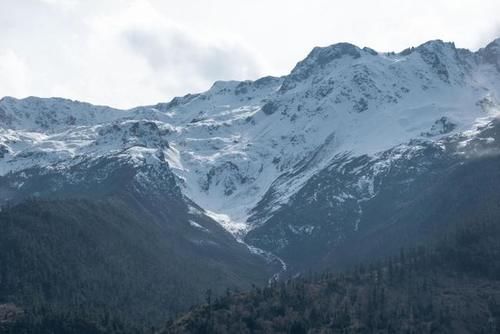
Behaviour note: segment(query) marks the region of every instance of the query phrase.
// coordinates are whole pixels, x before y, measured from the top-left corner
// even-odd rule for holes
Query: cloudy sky
[[[125,108],[168,100],[175,96],[208,89],[215,80],[252,79],[265,75],[284,75],[315,46],[323,46],[346,41],[362,46],[369,46],[379,51],[398,51],[431,39],[454,41],[458,47],[477,49],[500,35],[500,0],[494,0],[281,0],[0,0],[0,96],[59,96]]]

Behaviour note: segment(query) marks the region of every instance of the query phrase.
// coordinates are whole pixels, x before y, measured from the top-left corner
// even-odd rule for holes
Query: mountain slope
[[[300,191],[292,197],[288,205],[277,211],[267,223],[250,231],[245,240],[250,243],[279,255],[288,263],[290,274],[327,267],[341,269],[362,261],[370,261],[377,257],[393,254],[401,247],[409,247],[427,243],[438,237],[450,222],[460,221],[498,201],[498,181],[500,126],[498,121],[494,121],[470,138],[461,136],[451,137],[435,142],[415,142],[411,145],[405,145],[383,152],[375,157],[363,156],[354,158],[342,156],[335,159],[333,163],[312,177]]]
[[[222,232],[211,231],[192,221],[192,226],[186,221],[183,231],[176,227],[165,211],[146,211],[140,204],[114,197],[103,200],[43,200],[29,201],[0,212],[1,237],[0,274],[1,279],[0,300],[16,304],[23,308],[47,306],[56,311],[77,310],[106,311],[131,323],[138,324],[155,323],[203,300],[206,290],[210,288],[218,295],[228,287],[245,288],[256,282],[264,283],[268,278],[263,262],[247,253],[245,247],[238,244]]]
[[[184,198],[167,166],[155,169],[150,165],[139,166],[129,161],[104,158],[75,165],[65,173],[37,168],[24,171],[22,191],[16,190],[10,180],[19,180],[19,174],[9,174],[3,178],[0,187],[15,204],[5,205],[0,213],[1,248],[0,263],[0,302],[13,303],[22,308],[48,307],[56,312],[71,310],[86,310],[106,312],[136,325],[154,324],[204,299],[206,289],[212,289],[214,294],[220,294],[228,287],[246,288],[254,284],[264,284],[272,273],[272,267],[263,259],[251,253],[248,247],[238,242],[218,224],[207,216],[193,203]]]
[[[498,256],[500,250],[498,216],[498,205],[494,205],[487,214],[477,215],[466,223],[451,226],[447,229],[446,238],[442,238],[433,248],[410,249],[370,267],[358,267],[347,273],[338,275],[324,274],[306,278],[297,278],[245,293],[234,293],[199,307],[173,321],[164,329],[163,333],[384,333],[497,333],[500,319],[500,276]]]
[[[123,265],[134,267],[151,258],[163,269],[184,262],[197,269],[196,282],[189,271],[161,273],[159,279],[150,267],[143,269],[148,274],[141,281],[186,280],[187,305],[214,283],[218,291],[234,283],[243,286],[314,269],[339,269],[390,254],[406,242],[417,244],[430,242],[451,220],[458,220],[466,212],[480,211],[484,193],[496,200],[495,187],[474,172],[494,173],[499,139],[497,118],[500,112],[500,38],[475,53],[438,40],[396,53],[383,53],[345,43],[315,49],[286,76],[239,82],[216,82],[210,90],[173,99],[169,102],[123,110],[57,98],[43,99],[32,97],[20,100],[8,97],[0,99],[0,203],[21,220],[30,222],[20,235],[36,235],[37,228],[64,222],[100,241],[99,232],[116,239],[129,238],[129,244],[142,245],[145,257]],[[76,235],[62,235],[63,227],[53,230],[58,241],[38,262],[45,263],[69,241],[79,243]],[[131,251],[119,248],[102,248],[99,259]],[[476,189],[456,175],[466,171],[481,187]],[[43,220],[43,211],[66,214],[54,222]],[[24,206],[43,207],[27,218],[20,210]],[[125,211],[123,231],[109,232]],[[33,238],[12,239],[21,251]],[[115,263],[116,280],[123,272],[120,262]],[[63,271],[75,254],[61,260]],[[91,267],[99,273],[104,263],[98,262]],[[83,246],[85,256],[92,254],[88,244]],[[93,223],[84,223],[96,211]],[[11,297],[13,301],[25,298],[23,294]],[[143,243],[148,237],[156,241],[151,244]],[[17,227],[4,222],[3,229]],[[31,262],[35,253],[24,254]],[[33,282],[32,278],[23,276],[22,281]],[[79,219],[70,218],[74,209]],[[145,287],[130,283],[139,291]]]
[[[79,162],[84,157],[119,155],[168,164],[177,176],[183,192],[239,237],[257,225],[262,224],[319,170],[327,166],[335,155],[348,154],[352,156],[373,155],[417,138],[433,141],[442,137],[474,129],[478,122],[486,122],[498,113],[499,72],[497,67],[499,39],[476,52],[456,48],[452,43],[432,41],[400,53],[378,53],[370,49],[343,43],[315,49],[286,76],[280,78],[268,77],[252,82],[218,82],[207,92],[174,99],[169,103],[123,111],[59,99],[44,100],[33,98],[22,100],[6,98],[0,102],[2,155],[1,174],[37,166],[42,166],[61,170]]]

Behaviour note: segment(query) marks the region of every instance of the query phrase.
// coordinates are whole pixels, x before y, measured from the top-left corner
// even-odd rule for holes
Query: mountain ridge
[[[170,102],[124,110],[57,98],[41,99],[32,97],[21,100],[5,97],[0,100],[0,173],[3,183],[4,202],[14,200],[7,194],[22,194],[26,184],[26,171],[39,168],[42,174],[50,171],[70,175],[77,166],[86,161],[91,164],[103,157],[127,161],[136,169],[136,181],[154,184],[150,175],[139,170],[146,167],[168,168],[175,177],[175,182],[185,197],[203,209],[205,214],[217,221],[241,242],[251,230],[267,224],[276,212],[286,207],[317,173],[331,165],[365,156],[372,160],[398,146],[412,150],[421,141],[442,145],[442,139],[459,137],[464,146],[499,114],[500,71],[497,63],[499,38],[475,52],[456,48],[454,44],[436,40],[396,53],[381,53],[347,43],[315,48],[286,75],[281,77],[266,77],[253,81],[218,81],[206,92],[173,98]],[[361,204],[376,195],[372,188],[377,171],[371,177],[359,178],[354,194],[337,196],[356,196]],[[293,229],[311,231],[311,226],[304,224]],[[361,217],[349,217],[355,229]],[[379,163],[389,166],[398,158]],[[44,192],[31,189],[31,195]]]
[[[436,40],[396,53],[381,53],[347,43],[313,49],[286,77],[266,77],[253,81],[218,81],[207,91],[175,98],[168,102],[122,110],[59,98],[0,99],[0,233],[6,240],[0,278],[12,288],[0,290],[0,303],[14,303],[23,308],[54,303],[63,308],[92,307],[93,298],[112,308],[122,301],[134,301],[120,315],[144,324],[149,314],[157,321],[202,300],[204,288],[220,296],[227,287],[246,288],[254,283],[261,286],[301,275],[311,270],[337,272],[392,255],[402,247],[432,246],[435,239],[445,235],[451,221],[460,224],[483,210],[496,218],[497,183],[500,148],[500,39],[475,52],[456,48],[454,44]],[[53,291],[50,287],[50,275],[70,275],[73,264],[93,282],[73,281],[86,295],[73,300],[74,286],[62,283]],[[29,263],[45,264],[34,275],[29,269]],[[149,308],[140,298],[144,293],[155,302]],[[114,283],[118,291],[108,300],[104,300]],[[182,282],[184,292],[173,288],[172,282]],[[126,280],[125,287],[115,282],[122,275]],[[102,238],[101,231],[112,241],[112,248]],[[165,291],[159,298],[151,289]],[[106,275],[106,262],[113,275]]]

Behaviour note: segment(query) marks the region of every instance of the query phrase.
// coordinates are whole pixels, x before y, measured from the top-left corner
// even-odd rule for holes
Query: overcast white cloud
[[[0,0],[0,95],[27,96],[59,96],[122,107],[128,107],[168,100],[174,96],[207,89],[216,80],[253,79],[266,74],[278,75],[285,74],[315,46],[347,41],[363,46],[369,46],[381,51],[398,50],[436,38],[455,41],[458,46],[476,49],[500,35],[500,0],[454,0],[386,1],[364,0],[338,1],[328,0]]]

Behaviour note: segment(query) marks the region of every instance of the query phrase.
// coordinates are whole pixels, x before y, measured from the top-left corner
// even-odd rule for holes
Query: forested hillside
[[[66,319],[82,318],[100,322],[103,318],[119,319],[130,326],[140,328],[160,323],[193,304],[203,301],[206,289],[213,289],[214,293],[222,293],[226,287],[250,287],[251,282],[266,282],[268,275],[262,272],[257,259],[242,257],[243,250],[233,245],[231,238],[212,233],[209,240],[213,244],[200,246],[196,242],[197,228],[183,239],[171,232],[175,225],[172,220],[162,224],[158,217],[148,216],[146,211],[117,197],[99,200],[79,199],[57,200],[31,200],[12,207],[5,207],[0,214],[0,304],[12,303],[27,313],[27,320],[45,313],[44,322]],[[193,229],[186,221],[185,230]]]
[[[343,274],[318,274],[277,283],[265,288],[255,288],[249,293],[229,293],[224,297],[215,299],[170,323],[163,333],[383,333],[500,333],[500,225],[496,219],[490,220],[486,217],[478,217],[478,220],[455,227],[446,234],[437,247],[402,250],[399,255],[370,266],[361,266]]]
[[[500,38],[475,51],[458,48],[452,43],[435,40],[398,52],[381,52],[347,43],[315,48],[287,75],[242,81],[216,81],[208,91],[177,97],[165,102],[123,110],[59,98],[0,98],[0,330],[15,333],[247,333],[500,333],[500,139]]]

